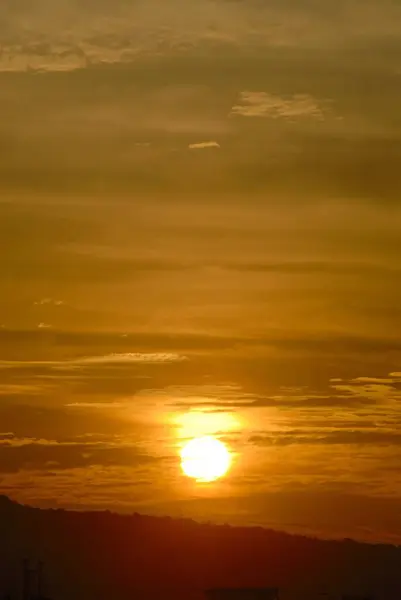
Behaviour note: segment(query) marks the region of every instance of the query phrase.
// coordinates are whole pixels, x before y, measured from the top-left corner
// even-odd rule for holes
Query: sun
[[[231,456],[225,444],[212,436],[206,436],[192,439],[184,446],[181,452],[181,467],[185,475],[199,482],[209,482],[214,481],[226,474],[231,464]]]

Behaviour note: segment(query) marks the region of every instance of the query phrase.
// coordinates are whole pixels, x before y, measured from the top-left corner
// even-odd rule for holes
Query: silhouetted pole
[[[22,572],[23,577],[22,584],[22,600],[30,600],[30,579],[31,581],[30,575],[29,562],[27,558],[23,559],[22,568],[23,574]]]
[[[42,560],[38,562],[37,573],[37,597],[40,599],[42,596],[43,588],[43,569],[44,565]]]

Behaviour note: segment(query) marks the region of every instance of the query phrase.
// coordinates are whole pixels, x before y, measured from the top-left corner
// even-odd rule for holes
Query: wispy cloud
[[[87,367],[99,365],[114,365],[145,364],[166,364],[187,361],[188,357],[184,355],[173,353],[143,353],[138,352],[134,353],[115,353],[98,356],[89,356],[70,360],[48,361],[20,361],[6,360],[0,361],[0,369],[8,369],[29,367],[33,368],[38,367],[60,370],[72,368]]]
[[[245,91],[240,94],[238,102],[231,109],[230,116],[255,117],[259,117],[276,119],[280,118],[290,120],[302,118],[311,118],[323,121],[325,112],[321,103],[310,95],[306,94],[297,94],[286,98],[265,92]]]
[[[120,364],[131,363],[152,364],[182,362],[188,359],[186,356],[173,353],[118,353],[102,356],[96,356],[79,359],[73,362],[76,364],[86,365],[97,364]]]
[[[355,378],[348,381],[334,382],[331,386],[337,391],[348,394],[357,399],[359,398],[376,402],[391,402],[401,400],[401,388],[400,390],[401,379],[394,374],[387,378],[361,377]]]
[[[189,144],[188,148],[191,149],[201,149],[216,148],[220,148],[220,144],[218,142],[214,141],[204,141],[206,142],[193,143]]]
[[[313,2],[290,3],[246,1],[226,2],[219,0],[189,1],[171,0],[167,3],[160,0],[140,0],[134,3],[127,3],[120,0],[106,0],[99,4],[82,6],[63,0],[38,0],[34,6],[15,8],[11,5],[3,9],[2,28],[3,49],[0,64],[3,70],[25,70],[28,66],[45,71],[74,69],[96,62],[110,63],[131,61],[142,55],[162,56],[163,55],[189,53],[200,47],[211,54],[219,46],[233,50],[241,46],[256,51],[262,48],[315,48],[336,47],[358,41],[397,36],[400,32],[400,11],[397,3],[383,0],[379,8],[375,0],[367,0],[362,3],[352,0],[342,0],[333,10],[326,1],[316,9]]]
[[[4,395],[9,396],[38,395],[43,392],[43,387],[30,382],[29,383],[21,382],[22,383],[14,382],[0,384],[0,396]]]
[[[0,441],[0,473],[11,473],[21,471],[45,471],[51,468],[55,470],[65,470],[86,467],[92,465],[101,465],[105,467],[115,465],[136,467],[157,462],[161,459],[145,452],[135,443],[89,442],[58,442],[53,440],[39,439],[23,439],[16,438]]]
[[[121,408],[125,406],[122,402],[110,402],[104,401],[106,402],[74,402],[64,405],[68,408],[86,409],[95,410],[110,410],[117,409]]]
[[[63,300],[59,300],[51,298],[43,298],[34,302],[34,305],[39,306],[60,306],[64,304]]]
[[[338,431],[330,431],[327,429],[315,429],[313,433],[303,430],[297,430],[281,432],[276,431],[271,434],[260,434],[249,437],[250,443],[258,445],[276,445],[280,446],[293,445],[346,445],[359,446],[364,445],[375,446],[379,446],[383,445],[388,447],[401,445],[401,436],[400,431],[376,427],[369,430],[358,431],[354,429]]]
[[[389,374],[391,375],[387,378],[373,377],[363,376],[352,379],[351,382],[359,384],[389,384],[394,383],[397,379],[393,376],[396,374]]]

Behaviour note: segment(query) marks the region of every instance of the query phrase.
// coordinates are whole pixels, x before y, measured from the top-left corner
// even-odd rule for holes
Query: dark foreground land
[[[401,598],[401,548],[388,545],[371,545],[349,541],[324,541],[257,528],[244,528],[198,524],[192,521],[134,515],[126,516],[104,512],[72,512],[60,510],[42,510],[16,504],[5,497],[0,497],[0,592],[15,598],[20,597],[21,579],[21,558],[42,559],[45,565],[45,592],[56,600],[91,600],[141,598],[162,600],[203,599],[203,590],[213,587],[276,586],[280,588],[280,598],[314,598],[324,591],[332,592],[334,599],[342,593],[367,593],[384,600]]]

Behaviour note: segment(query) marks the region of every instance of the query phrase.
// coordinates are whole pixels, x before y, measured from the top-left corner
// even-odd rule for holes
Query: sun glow
[[[225,444],[212,436],[204,436],[206,437],[195,438],[188,442],[183,448],[181,452],[181,467],[185,475],[199,482],[209,482],[214,481],[227,473],[231,463],[231,456]]]

